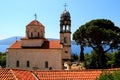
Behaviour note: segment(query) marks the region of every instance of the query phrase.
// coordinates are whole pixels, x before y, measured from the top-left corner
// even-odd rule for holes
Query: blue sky
[[[34,15],[36,12],[37,16],[37,20],[41,22],[45,27],[45,34],[46,38],[58,38],[59,40],[59,22],[61,13],[64,11],[64,4],[67,3],[67,9],[70,13],[71,14],[72,26],[72,33],[73,33],[83,24],[84,24],[89,21],[95,19],[102,19],[100,18],[108,19],[112,20],[115,24],[116,26],[120,26],[120,8],[119,10],[120,4],[120,0],[1,0],[0,3],[0,39],[8,38],[14,36],[25,36],[25,28],[27,24],[34,20]]]

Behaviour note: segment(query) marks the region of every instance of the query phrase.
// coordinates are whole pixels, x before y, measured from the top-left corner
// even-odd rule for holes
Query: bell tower
[[[61,15],[60,20],[60,43],[64,45],[70,46],[71,44],[71,20],[70,17],[71,19],[70,14],[67,10],[66,12],[66,8]]]
[[[70,13],[66,10],[66,6],[65,4],[65,9],[61,15],[60,20],[60,43],[61,43],[63,47],[63,51],[62,55],[63,59],[63,64],[67,62],[69,65],[69,63],[71,59],[71,18]]]

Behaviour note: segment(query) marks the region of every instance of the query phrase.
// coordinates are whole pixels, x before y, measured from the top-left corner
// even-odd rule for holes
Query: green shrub
[[[100,77],[95,79],[98,80],[120,80],[120,71],[115,71],[112,73],[109,72],[111,71],[103,71],[103,73],[99,76]]]
[[[112,73],[111,73],[108,71],[103,71],[103,73],[99,76],[100,77],[95,80],[114,80]]]
[[[115,71],[113,74],[114,80],[120,80],[120,71]]]

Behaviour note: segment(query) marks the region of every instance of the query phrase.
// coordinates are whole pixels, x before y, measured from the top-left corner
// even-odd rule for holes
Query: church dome
[[[70,13],[67,11],[65,9],[61,15],[61,17],[66,17],[64,16],[70,17]]]
[[[34,20],[30,22],[27,26],[39,26],[44,27],[38,20]]]

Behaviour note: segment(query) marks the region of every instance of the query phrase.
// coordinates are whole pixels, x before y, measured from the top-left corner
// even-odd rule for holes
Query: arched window
[[[46,61],[45,64],[45,68],[48,68],[48,61]]]
[[[67,43],[67,37],[64,37],[64,43]]]
[[[42,30],[41,33],[40,37],[43,38],[44,34]]]
[[[27,61],[27,65],[25,66],[30,67],[30,63],[31,62]]]
[[[66,32],[70,31],[69,30],[69,26],[66,26]]]
[[[16,67],[19,67],[19,61],[17,59],[16,63]]]
[[[63,32],[65,32],[66,28],[67,27],[63,26]]]
[[[33,36],[33,32],[31,32],[31,39]]]
[[[38,31],[38,39],[40,37],[40,33]]]

